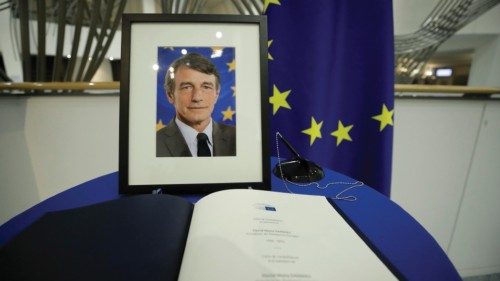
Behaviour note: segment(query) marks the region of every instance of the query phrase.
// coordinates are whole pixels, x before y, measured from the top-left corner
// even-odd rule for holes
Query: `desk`
[[[346,176],[330,170],[325,170],[325,178],[319,183],[319,189],[316,185],[304,186],[298,186],[290,183],[286,184],[280,179],[272,176],[272,190],[279,192],[289,192],[324,196],[332,198],[346,196],[354,196],[354,201],[334,199],[329,200],[334,207],[379,257],[385,263],[406,279],[411,280],[460,280],[458,273],[444,252],[430,234],[406,212],[396,204],[383,195],[365,185],[355,186],[356,181]],[[0,226],[0,247],[40,217],[47,212],[79,207],[119,198],[118,191],[118,173],[115,172],[84,183],[61,193],[46,200],[29,209]],[[189,196],[186,198],[194,203],[200,196]],[[274,157],[271,161],[272,167],[277,163]],[[342,194],[338,194],[349,187],[353,187]]]

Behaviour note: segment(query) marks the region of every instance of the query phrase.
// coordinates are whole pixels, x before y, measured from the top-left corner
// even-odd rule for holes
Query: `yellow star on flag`
[[[230,72],[235,70],[236,66],[236,63],[234,58],[230,63],[226,63],[228,66],[228,71]]]
[[[311,147],[316,138],[320,138],[322,137],[321,133],[321,129],[323,122],[322,120],[319,124],[318,124],[314,118],[315,117],[311,117],[311,127],[301,132],[310,136],[310,145]]]
[[[380,122],[380,127],[379,131],[381,131],[388,125],[394,126],[393,125],[393,116],[394,110],[389,111],[385,104],[383,104],[382,111],[382,113],[378,115],[372,117],[372,119],[374,119]]]
[[[165,127],[165,126],[162,121],[161,119],[157,122],[156,127],[156,131],[158,131],[163,128]]]
[[[278,5],[282,5],[280,4],[280,0],[264,0],[264,6],[263,13],[265,13],[267,9],[270,4]]]
[[[220,56],[222,55],[223,51],[223,47],[211,47],[212,51],[211,58],[221,57]]]
[[[273,60],[273,58],[268,50],[268,59],[269,60]],[[268,40],[268,48],[269,50],[269,48],[271,45],[273,41],[274,40]]]
[[[339,146],[339,145],[343,140],[352,141],[351,136],[350,138],[349,132],[353,127],[353,125],[345,126],[343,124],[339,119],[338,123],[338,127],[337,130],[332,132],[331,135],[335,137],[336,137],[336,145]]]
[[[270,103],[273,104],[273,114],[274,116],[281,106],[282,107],[289,109],[291,109],[290,105],[288,104],[287,100],[286,100],[291,91],[291,90],[286,91],[284,92],[280,92],[276,85],[273,85],[273,96],[270,97],[269,100]]]
[[[223,115],[223,121],[228,120],[232,120],[233,116],[235,113],[236,112],[231,109],[231,106],[228,106],[226,110],[221,112]]]

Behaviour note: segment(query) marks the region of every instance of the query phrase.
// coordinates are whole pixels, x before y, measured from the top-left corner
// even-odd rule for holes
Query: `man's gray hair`
[[[178,59],[173,62],[169,67],[165,75],[165,80],[164,87],[168,95],[172,97],[175,90],[175,72],[180,68],[178,67],[184,66],[189,68],[209,75],[213,74],[216,78],[216,89],[220,89],[220,76],[215,65],[210,60],[203,56],[197,53],[189,53]]]

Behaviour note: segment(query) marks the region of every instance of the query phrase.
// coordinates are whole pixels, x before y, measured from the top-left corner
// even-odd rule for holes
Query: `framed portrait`
[[[224,189],[239,188],[270,189],[270,176],[268,142],[267,86],[267,20],[264,16],[205,15],[130,14],[124,14],[122,20],[122,35],[120,101],[119,162],[119,193],[150,193],[161,188],[165,193],[185,193],[190,194],[207,193]]]

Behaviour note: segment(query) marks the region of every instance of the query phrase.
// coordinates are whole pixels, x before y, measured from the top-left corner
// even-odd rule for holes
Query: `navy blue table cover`
[[[342,174],[326,169],[325,178],[318,183],[306,186],[287,183],[272,175],[272,190],[278,192],[289,192],[293,193],[326,196],[334,207],[379,257],[400,279],[413,280],[461,280],[454,266],[432,236],[412,217],[400,207],[388,198],[373,189]],[[75,208],[119,198],[118,189],[118,173],[114,172],[89,181],[69,189],[43,201],[8,221],[0,227],[0,247],[4,245],[11,239],[47,212]],[[202,195],[182,196],[192,202],[196,202]],[[277,159],[272,157],[271,162],[272,168],[276,164]]]

